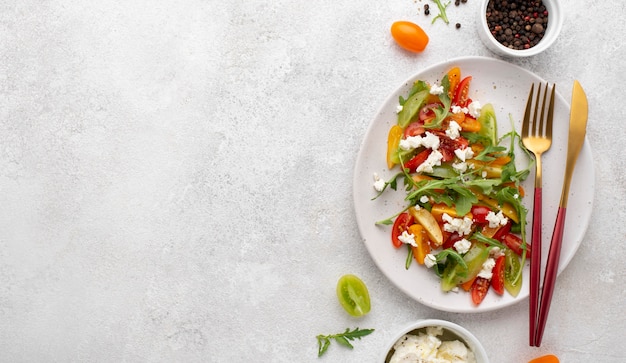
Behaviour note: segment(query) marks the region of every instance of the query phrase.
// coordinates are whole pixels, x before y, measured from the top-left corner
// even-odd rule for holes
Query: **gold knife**
[[[588,114],[588,105],[587,98],[583,89],[578,81],[574,81],[572,93],[572,102],[570,112],[570,120],[568,142],[568,148],[564,182],[553,234],[550,246],[544,279],[539,312],[538,325],[535,346],[540,346],[550,306],[557,274],[563,235],[569,191],[572,176],[577,159],[585,139]]]

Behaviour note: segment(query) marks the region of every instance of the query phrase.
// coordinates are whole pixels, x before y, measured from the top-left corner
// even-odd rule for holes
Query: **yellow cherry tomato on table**
[[[399,46],[409,51],[416,52],[420,52],[424,50],[429,41],[429,37],[420,26],[408,21],[397,21],[392,24],[391,31],[392,36]]]

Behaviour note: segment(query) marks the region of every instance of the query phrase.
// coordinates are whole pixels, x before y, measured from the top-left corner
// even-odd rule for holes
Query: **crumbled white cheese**
[[[376,191],[381,192],[384,188],[386,183],[385,182],[382,178],[381,179],[377,173],[374,173],[374,181],[375,179],[374,185],[373,185]]]
[[[420,197],[420,202],[426,204],[424,203],[428,203],[430,200],[430,199],[427,195],[424,195]]]
[[[454,243],[454,248],[458,253],[463,254],[467,253],[471,246],[471,242],[464,238]]]
[[[443,221],[445,222],[443,226],[444,230],[448,232],[457,232],[461,236],[468,235],[471,233],[473,222],[470,218],[466,216],[462,218],[453,218],[445,212],[442,217]]]
[[[489,223],[489,227],[491,228],[495,228],[497,227],[506,225],[508,222],[508,218],[503,215],[502,211],[500,211],[496,214],[495,212],[491,211],[490,211],[486,217],[486,219]]]
[[[482,106],[479,101],[473,101],[473,102],[469,104],[468,109],[469,114],[475,118],[477,118],[479,117],[481,112]]]
[[[431,86],[430,91],[429,91],[431,95],[439,95],[443,93],[444,89],[444,87],[436,84],[436,83]]]
[[[459,173],[463,173],[467,170],[468,166],[469,165],[465,162],[461,162],[457,163],[453,163],[452,165],[453,169]]]
[[[458,340],[448,341],[442,341],[439,337],[444,334],[443,327],[427,327],[425,332],[421,331],[416,334],[407,334],[401,337],[394,345],[394,353],[390,359],[390,363],[414,362],[425,363],[445,363],[449,362],[462,363],[476,363],[475,354],[462,342]]]
[[[441,161],[443,158],[443,154],[439,151],[437,150],[433,150],[429,155],[425,161],[416,168],[416,172],[423,172],[432,173],[433,171],[433,167],[441,165]]]
[[[460,125],[455,121],[451,121],[448,127],[445,132],[448,137],[454,140],[458,138],[460,136],[460,132],[462,129]]]
[[[428,148],[433,150],[437,150],[440,144],[440,140],[438,136],[430,132],[426,132],[423,136],[419,135],[415,136],[410,136],[406,138],[401,140],[399,145],[401,149],[406,151],[422,147]]]
[[[461,107],[457,105],[453,105],[451,108],[451,112],[454,114],[461,113],[467,114],[469,112],[468,108],[464,107]]]
[[[492,271],[495,265],[495,259],[490,257],[482,264],[482,268],[480,272],[479,272],[477,276],[480,277],[487,279],[491,279],[493,274],[492,275]]]
[[[454,152],[457,158],[464,162],[474,157],[474,153],[471,147],[466,147],[462,149],[455,149]]]
[[[487,176],[487,172],[485,171],[484,170],[481,174],[482,178],[486,178]]]
[[[504,252],[498,247],[492,247],[489,252],[491,257],[492,257],[495,259],[499,258],[500,256],[504,256]]]
[[[403,109],[403,106],[399,104],[396,107],[396,113],[400,113]]]
[[[429,253],[429,254],[426,255],[424,261],[424,265],[428,268],[432,268],[437,263],[435,255]]]
[[[414,235],[407,232],[408,231],[403,231],[403,232],[398,238],[402,243],[410,245],[414,247],[417,247],[417,244],[415,240],[415,236]]]

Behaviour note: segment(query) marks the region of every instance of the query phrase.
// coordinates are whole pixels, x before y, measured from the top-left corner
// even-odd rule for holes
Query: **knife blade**
[[[567,205],[571,180],[577,159],[585,139],[588,114],[588,104],[586,95],[582,87],[578,81],[574,81],[572,92],[572,99],[570,111],[570,119],[568,139],[568,147],[564,182],[554,230],[551,241],[550,246],[544,279],[540,305],[537,331],[535,345],[540,347],[550,306],[557,274],[564,229]]]

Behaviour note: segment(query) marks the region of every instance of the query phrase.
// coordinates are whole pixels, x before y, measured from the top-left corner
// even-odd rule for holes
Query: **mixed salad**
[[[529,255],[530,245],[526,244],[525,229],[527,211],[521,202],[525,192],[520,183],[529,175],[529,169],[518,171],[515,165],[514,147],[517,143],[525,151],[515,130],[498,137],[494,106],[469,99],[472,76],[461,77],[461,70],[455,66],[444,75],[439,83],[420,80],[415,82],[406,98],[400,96],[396,123],[389,129],[386,160],[389,170],[399,170],[390,180],[384,180],[375,175],[376,199],[388,189],[397,190],[399,181],[403,181],[407,206],[397,214],[376,224],[391,225],[391,242],[396,249],[406,245],[408,251],[406,265],[407,270],[413,260],[431,270],[440,278],[442,291],[469,291],[473,302],[477,305],[481,303],[490,289],[501,295],[506,291],[516,297],[522,286],[522,268]]]

